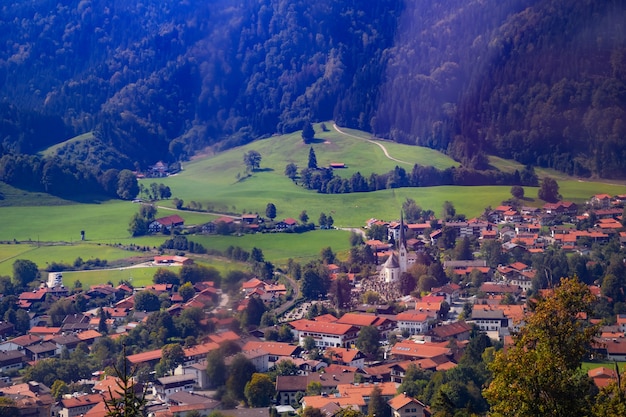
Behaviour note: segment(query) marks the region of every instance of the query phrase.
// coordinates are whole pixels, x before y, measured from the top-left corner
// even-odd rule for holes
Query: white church
[[[379,273],[379,278],[382,282],[389,283],[393,283],[399,281],[401,274],[408,271],[408,267],[415,262],[415,257],[410,257],[406,246],[405,227],[402,214],[401,215],[399,235],[397,241],[397,252],[393,251],[389,257],[382,266]]]

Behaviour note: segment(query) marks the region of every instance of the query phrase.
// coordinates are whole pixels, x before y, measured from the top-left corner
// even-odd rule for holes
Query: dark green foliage
[[[380,335],[377,328],[373,326],[366,326],[361,328],[356,343],[357,348],[363,352],[367,356],[371,359],[375,358],[379,352],[379,348]]]
[[[316,155],[314,150],[313,147],[310,147],[308,158],[308,163],[307,165],[309,169],[316,169],[318,168]]]
[[[277,213],[276,206],[272,203],[268,203],[266,207],[266,215],[269,219],[273,221],[276,217]]]
[[[559,187],[558,183],[552,177],[546,177],[542,180],[540,188],[538,191],[538,197],[543,200],[549,202],[553,203],[559,200],[561,197],[558,191]]]
[[[62,163],[79,161],[95,171],[128,168],[136,162],[144,168],[158,160],[183,160],[207,145],[222,141],[218,148],[233,147],[276,132],[287,133],[311,127],[310,121],[334,119],[340,125],[364,129],[399,142],[415,143],[443,150],[472,170],[486,167],[485,151],[513,158],[523,163],[552,167],[576,175],[624,175],[625,60],[622,46],[624,5],[620,2],[519,1],[510,3],[492,0],[470,4],[458,1],[408,3],[395,0],[372,2],[315,2],[271,0],[233,4],[224,0],[199,3],[149,0],[112,8],[106,1],[64,8],[45,1],[38,5],[48,13],[34,13],[31,4],[9,2],[0,41],[8,46],[0,54],[2,80],[0,94],[8,99],[0,107],[0,134],[4,152],[31,154],[79,133],[94,131],[93,138],[66,143],[57,153]],[[60,190],[56,168],[48,167],[45,184],[51,190]],[[19,181],[28,181],[32,170]],[[395,177],[387,185],[396,186]]]
[[[156,311],[160,309],[160,302],[158,296],[154,292],[148,291],[142,291],[135,294],[134,299],[134,309],[138,311],[146,311],[150,312],[152,311]]]
[[[250,150],[244,154],[243,159],[247,171],[254,171],[259,169],[262,158],[258,151]]]
[[[32,282],[39,278],[39,271],[37,266],[33,261],[28,260],[19,259],[13,262],[13,280],[16,286],[22,288],[26,287]]]
[[[301,136],[302,136],[302,139],[305,144],[309,144],[314,138],[315,134],[315,132],[311,123],[307,121],[304,124]],[[312,167],[309,163],[309,168],[315,168],[313,167]]]

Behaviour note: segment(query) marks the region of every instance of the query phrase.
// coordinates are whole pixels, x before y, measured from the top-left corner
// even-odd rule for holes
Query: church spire
[[[400,229],[399,238],[397,244],[399,248],[402,245],[406,246],[405,231],[405,227],[403,217],[403,213],[401,210]]]

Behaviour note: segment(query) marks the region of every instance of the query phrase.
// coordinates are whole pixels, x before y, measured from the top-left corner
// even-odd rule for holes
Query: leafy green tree
[[[308,264],[303,274],[301,286],[302,294],[304,297],[310,300],[316,300],[326,295],[329,283],[326,274],[317,267]]]
[[[321,383],[317,381],[310,381],[306,388],[306,395],[308,396],[312,396],[321,395],[322,391],[323,388]]]
[[[306,210],[304,210],[300,213],[299,217],[299,221],[300,220],[302,224],[306,224],[308,222],[309,218],[308,214],[307,214]]]
[[[415,201],[415,200],[407,197],[405,201],[403,202],[402,207],[402,211],[404,215],[404,221],[411,223],[416,223],[421,219],[422,215],[422,209]]]
[[[538,191],[538,197],[543,200],[549,202],[554,202],[558,201],[561,197],[559,193],[559,186],[556,180],[551,177],[544,177],[541,183],[540,187]]]
[[[525,325],[514,338],[514,345],[505,351],[498,352],[490,366],[494,378],[484,392],[484,396],[491,405],[492,415],[517,417],[547,415],[556,416],[589,415],[592,402],[591,395],[593,383],[581,369],[582,360],[589,351],[593,339],[597,333],[597,327],[589,325],[579,318],[581,313],[591,314],[594,297],[586,285],[574,279],[563,278],[552,295],[538,301],[534,314],[525,318]]]
[[[284,174],[293,181],[297,176],[297,165],[293,163],[290,163],[286,165],[285,169]]]
[[[276,217],[277,213],[276,206],[272,203],[268,203],[266,207],[266,212],[265,210],[266,215],[269,219],[273,221]]]
[[[13,280],[16,286],[21,288],[25,288],[32,282],[39,278],[39,271],[37,265],[33,262],[29,260],[19,259],[13,262]]]
[[[254,373],[249,381],[245,386],[244,391],[247,403],[252,407],[265,407],[269,406],[275,394],[275,389],[274,384],[268,375],[260,373]]]
[[[445,201],[443,205],[441,218],[447,221],[453,219],[456,215],[456,210],[452,202],[448,201]]]
[[[378,329],[374,326],[366,326],[361,328],[361,330],[358,335],[356,343],[357,348],[370,358],[374,358],[378,355],[379,349],[380,335]]]
[[[171,344],[167,344],[161,348],[162,354],[160,361],[157,365],[158,370],[157,371],[158,376],[162,376],[168,373],[172,373],[175,368],[180,365],[184,363],[185,355],[182,346],[178,343]]]
[[[518,185],[514,185],[513,187],[512,185],[510,192],[513,197],[517,199],[522,199],[524,196],[524,189],[523,187]]]
[[[193,298],[196,293],[196,292],[193,286],[190,282],[186,282],[186,283],[180,286],[178,292],[181,297],[182,297],[184,302],[186,302]]]
[[[166,268],[158,268],[153,277],[153,283],[158,284],[172,284],[174,285],[179,284],[180,281],[178,276],[175,272],[170,269]]]
[[[227,391],[234,399],[243,400],[245,396],[244,394],[245,386],[256,371],[254,366],[251,361],[246,358],[243,354],[239,353],[233,357],[233,359],[229,368],[226,384]]]
[[[65,382],[60,380],[59,380],[54,381],[54,382],[50,388],[50,392],[52,396],[56,401],[60,400],[63,395],[69,393],[69,388]]]
[[[261,157],[260,153],[254,150],[250,150],[244,154],[243,159],[247,171],[254,171],[259,169],[262,157]]]
[[[137,179],[134,173],[127,169],[123,169],[119,174],[117,188],[117,195],[122,199],[126,200],[130,200],[136,197],[139,192],[139,188]]]
[[[207,366],[206,371],[208,379],[210,386],[215,387],[223,386],[226,380],[226,371],[227,369],[224,361],[224,357],[223,353],[219,350],[214,350],[209,352],[207,356]]]
[[[320,228],[325,228],[327,224],[327,217],[325,213],[323,212],[321,212],[318,221],[318,225],[319,223]]]
[[[303,127],[302,134],[301,134],[303,142],[308,145],[314,138],[315,134],[315,132],[311,123],[310,122],[306,122]]]
[[[391,417],[391,408],[387,403],[382,395],[382,392],[379,386],[374,386],[370,393],[370,400],[368,404],[368,417]]]
[[[357,232],[351,231],[350,234],[349,240],[351,247],[355,247],[363,244],[363,238],[362,234]]]
[[[456,260],[473,260],[473,255],[472,250],[469,238],[466,235],[462,238],[457,240],[455,245],[454,256]]]
[[[331,247],[324,247],[326,248],[322,248],[320,253],[320,257],[325,264],[331,264],[335,262],[335,258],[336,256]]]
[[[141,291],[134,295],[134,309],[138,311],[145,311],[150,312],[159,310],[161,305],[158,296],[154,292],[150,291]]]

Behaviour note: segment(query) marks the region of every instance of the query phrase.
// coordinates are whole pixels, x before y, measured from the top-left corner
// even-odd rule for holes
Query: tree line
[[[305,168],[300,171],[299,181],[305,188],[322,193],[333,194],[359,192],[368,192],[393,188],[410,187],[422,187],[448,185],[473,186],[484,185],[515,185],[538,186],[538,178],[531,166],[524,168],[521,172],[517,170],[512,173],[493,170],[479,170],[461,167],[452,167],[441,170],[434,167],[415,164],[410,172],[398,166],[386,173],[380,174],[373,173],[368,177],[363,176],[360,172],[356,172],[348,179],[337,176],[331,168]],[[288,165],[285,171],[295,182],[299,177],[294,176],[292,167]]]

